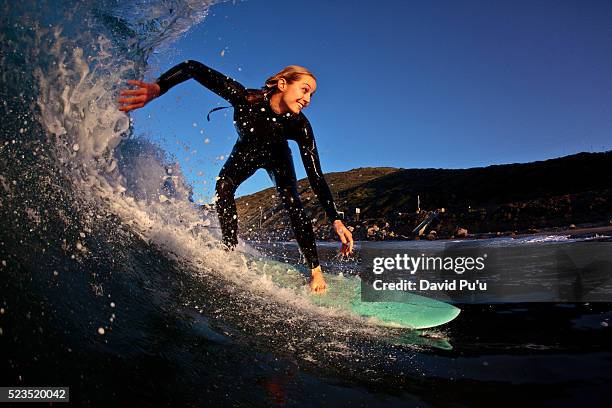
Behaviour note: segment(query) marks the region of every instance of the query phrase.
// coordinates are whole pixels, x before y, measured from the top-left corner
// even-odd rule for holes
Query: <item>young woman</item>
[[[227,161],[221,169],[216,187],[217,199],[216,205],[224,242],[231,249],[237,244],[238,221],[234,194],[238,186],[260,168],[267,170],[290,217],[296,239],[311,271],[310,289],[317,294],[326,290],[326,285],[319,263],[312,225],[305,213],[298,194],[295,171],[288,140],[296,140],[311,185],[342,243],[341,253],[345,255],[353,251],[352,235],[339,218],[330,190],[323,176],[312,129],[309,122],[301,111],[310,104],[311,96],[315,93],[317,84],[314,75],[305,68],[298,66],[289,66],[266,80],[263,89],[246,89],[243,85],[216,71],[196,61],[189,60],[175,66],[163,74],[153,83],[131,80],[127,82],[137,89],[121,91],[120,110],[127,111],[140,108],[153,99],[162,95],[172,87],[191,78],[230,102],[234,109],[234,121],[239,137]]]

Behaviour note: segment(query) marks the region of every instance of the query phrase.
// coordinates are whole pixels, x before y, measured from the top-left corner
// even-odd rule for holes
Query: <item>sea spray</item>
[[[287,353],[316,367],[348,367],[347,372],[363,373],[380,365],[372,349],[388,347],[375,339],[389,334],[353,316],[313,306],[301,292],[277,288],[267,276],[258,274],[236,253],[227,253],[218,245],[220,236],[215,214],[190,202],[190,190],[181,172],[159,147],[135,134],[128,115],[117,110],[116,98],[126,79],[141,77],[146,70],[147,53],[167,46],[207,13],[206,2],[148,2],[147,8],[138,8],[135,3],[100,2],[57,2],[2,4],[2,79],[0,110],[5,118],[0,136],[0,195],[0,304],[3,309],[2,337],[12,358],[7,384],[19,384],[18,378],[32,379],[38,372],[69,377],[69,383],[94,390],[107,377],[126,383],[148,375],[141,362],[159,355],[172,356],[172,364],[198,374],[185,377],[198,384],[202,377],[200,326],[202,317],[223,338],[268,352]],[[360,338],[372,347],[346,345]],[[242,243],[239,250],[257,254]],[[34,357],[40,363],[34,367],[27,364]],[[192,343],[200,346],[190,351]]]

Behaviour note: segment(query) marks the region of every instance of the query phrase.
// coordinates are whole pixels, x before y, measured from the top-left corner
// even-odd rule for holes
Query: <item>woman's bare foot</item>
[[[311,292],[318,293],[324,293],[326,289],[326,283],[322,273],[321,267],[317,265],[317,267],[311,270],[311,279],[309,284]]]

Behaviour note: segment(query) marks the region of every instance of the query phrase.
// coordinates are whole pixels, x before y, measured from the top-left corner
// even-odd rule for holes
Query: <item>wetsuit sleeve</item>
[[[174,86],[187,80],[193,78],[201,84],[215,93],[228,101],[233,105],[244,102],[246,94],[246,90],[244,86],[238,82],[211,68],[197,61],[191,60],[187,60],[175,66],[160,76],[156,81],[161,90],[160,96]]]
[[[307,119],[303,116],[303,123],[297,134],[295,139],[298,144],[303,163],[311,186],[314,192],[325,211],[329,219],[332,221],[340,219],[337,209],[335,205],[331,191],[323,175],[320,163],[318,152],[311,125]]]

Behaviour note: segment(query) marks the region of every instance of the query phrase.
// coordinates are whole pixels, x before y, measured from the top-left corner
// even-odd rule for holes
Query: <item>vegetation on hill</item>
[[[412,229],[432,210],[444,208],[435,227],[439,236],[452,236],[460,226],[472,233],[503,232],[524,232],[580,224],[600,225],[609,223],[612,213],[612,151],[601,153],[584,153],[532,163],[498,165],[466,169],[435,169],[359,168],[344,172],[330,173],[325,176],[334,194],[338,209],[344,212],[346,223],[354,227],[358,239],[370,238],[411,237]],[[289,221],[273,187],[237,200],[241,236],[248,238],[267,236],[289,240],[292,236]],[[298,190],[308,214],[312,217],[319,239],[326,239],[329,235],[328,221],[307,180],[303,179],[298,182]],[[420,212],[416,206],[420,197]],[[361,214],[355,214],[358,207]]]

